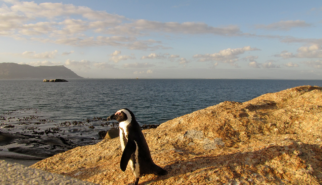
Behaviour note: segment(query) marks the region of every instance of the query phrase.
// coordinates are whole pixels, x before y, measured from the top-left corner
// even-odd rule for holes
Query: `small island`
[[[43,82],[69,82],[67,80],[63,79],[44,79]]]

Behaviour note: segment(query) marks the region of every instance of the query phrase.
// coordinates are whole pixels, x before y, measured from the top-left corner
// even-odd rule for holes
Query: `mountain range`
[[[72,71],[64,66],[38,66],[36,67],[28,65],[23,64],[11,63],[0,63],[0,79],[43,79],[45,78],[49,79],[64,78],[71,79],[82,78]]]

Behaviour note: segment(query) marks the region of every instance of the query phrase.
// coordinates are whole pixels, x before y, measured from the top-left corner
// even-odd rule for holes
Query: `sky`
[[[26,64],[34,66],[48,66],[63,65],[85,78],[182,78],[225,79],[322,79],[322,0],[267,1],[249,0],[242,1],[238,0],[223,1],[219,0],[164,0],[160,1],[142,0],[96,0],[34,1],[0,0],[0,63],[13,63]]]

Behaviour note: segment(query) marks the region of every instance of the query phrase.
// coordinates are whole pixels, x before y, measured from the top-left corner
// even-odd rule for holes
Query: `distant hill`
[[[69,79],[73,78],[82,78],[75,73],[69,69],[63,66],[43,66],[35,67],[28,65],[22,65],[14,63],[0,63],[0,79],[42,79],[46,78],[51,79],[51,78],[55,79],[56,78],[65,78]]]

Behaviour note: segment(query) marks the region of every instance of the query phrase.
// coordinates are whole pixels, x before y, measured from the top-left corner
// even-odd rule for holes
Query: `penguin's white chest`
[[[122,151],[124,151],[128,138],[128,133],[127,128],[126,128],[128,124],[125,122],[120,122],[119,127],[120,127],[119,132],[120,140]]]
[[[122,151],[123,152],[128,141],[128,132],[127,127],[129,123],[125,121],[126,122],[120,122],[119,125],[120,128],[119,131],[120,140]],[[134,142],[136,146],[135,156],[134,160],[135,160],[134,162],[131,158],[129,162],[131,167],[134,174],[137,178],[140,176],[140,163],[139,165],[138,154],[139,156],[138,149],[139,151],[138,145],[136,141],[134,141]]]

